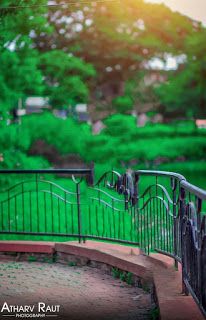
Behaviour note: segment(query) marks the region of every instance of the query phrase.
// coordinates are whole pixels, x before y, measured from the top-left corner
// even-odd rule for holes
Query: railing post
[[[79,243],[81,243],[82,230],[81,215],[80,199],[80,185],[81,181],[80,180],[77,184],[76,182],[76,189],[77,201],[77,205],[78,221],[78,229]]]
[[[140,176],[137,171],[136,173],[135,171],[134,186],[134,199],[132,199],[136,202],[132,203],[135,205],[135,223],[137,218],[137,220],[136,229],[137,231],[138,241],[140,244],[140,249],[146,252],[145,248],[143,248],[143,236],[142,218],[140,210],[140,206],[139,202],[140,196]]]
[[[201,217],[202,205],[202,200],[199,198],[197,198],[197,219],[197,243],[198,245],[197,256],[198,262],[197,260],[198,274],[198,293],[199,297],[198,297],[201,304],[202,304],[202,289],[201,291],[202,284],[202,280],[201,263],[201,252],[202,242],[201,225],[202,221]]]
[[[174,256],[175,254],[174,262],[174,266],[178,271],[178,262],[176,258],[177,257],[178,249],[178,245],[177,222],[177,180],[173,178],[172,179],[172,192],[173,199],[172,197],[173,205],[173,238],[174,244],[173,242],[174,248]]]
[[[94,162],[91,162],[89,167],[90,169],[90,171],[88,175],[86,176],[86,180],[89,186],[93,186],[94,184]]]
[[[185,277],[184,272],[185,274],[185,263],[184,258],[185,260],[184,254],[185,254],[183,246],[183,236],[184,238],[183,231],[183,220],[185,215],[186,207],[186,193],[184,189],[185,188],[180,187],[180,203],[179,201],[180,207],[180,229],[181,237],[180,235],[181,247],[181,253],[182,271],[182,293],[186,295],[188,295],[188,290],[186,286],[184,281]]]

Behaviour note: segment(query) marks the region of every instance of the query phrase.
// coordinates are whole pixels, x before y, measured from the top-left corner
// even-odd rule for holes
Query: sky
[[[174,11],[178,11],[183,14],[188,16],[196,20],[203,22],[204,25],[206,25],[206,0],[145,0],[145,2],[159,3],[163,3],[169,7]]]

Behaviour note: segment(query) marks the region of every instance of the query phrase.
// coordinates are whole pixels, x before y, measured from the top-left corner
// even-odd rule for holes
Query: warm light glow
[[[145,0],[145,2],[159,3],[163,3],[172,9],[172,10],[177,11],[194,19],[203,22],[206,26],[206,0]]]

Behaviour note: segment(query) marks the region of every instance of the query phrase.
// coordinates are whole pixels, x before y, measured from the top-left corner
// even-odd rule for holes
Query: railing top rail
[[[95,186],[97,186],[101,183],[100,182],[104,180],[108,174],[112,174],[120,178],[122,176],[116,171],[110,170],[112,171],[108,171],[103,174],[98,180],[95,184]]]
[[[16,170],[0,170],[0,174],[36,174],[40,173],[55,174],[55,173],[60,174],[90,174],[92,171],[92,169],[40,169],[31,169],[27,170],[20,169]]]
[[[199,198],[203,200],[206,200],[206,190],[200,188],[186,181],[181,181],[181,187],[182,187],[187,191],[188,191],[193,194],[197,196]]]
[[[180,181],[186,181],[186,179],[183,175],[173,172],[162,171],[148,170],[138,170],[134,172],[141,175],[156,176],[162,176],[174,178],[178,179]]]

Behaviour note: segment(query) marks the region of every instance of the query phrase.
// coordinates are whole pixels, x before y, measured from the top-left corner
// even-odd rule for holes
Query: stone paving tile
[[[33,262],[0,262],[0,309],[5,301],[9,305],[35,305],[35,311],[37,306],[38,302],[43,302],[49,305],[60,305],[60,313],[47,313],[45,319],[57,314],[57,319],[82,320],[138,320],[150,319],[151,299],[149,294],[145,293],[142,289],[131,286],[106,274],[101,270],[85,266],[83,267],[60,265],[62,264],[53,264]],[[8,318],[1,315],[1,320]]]

